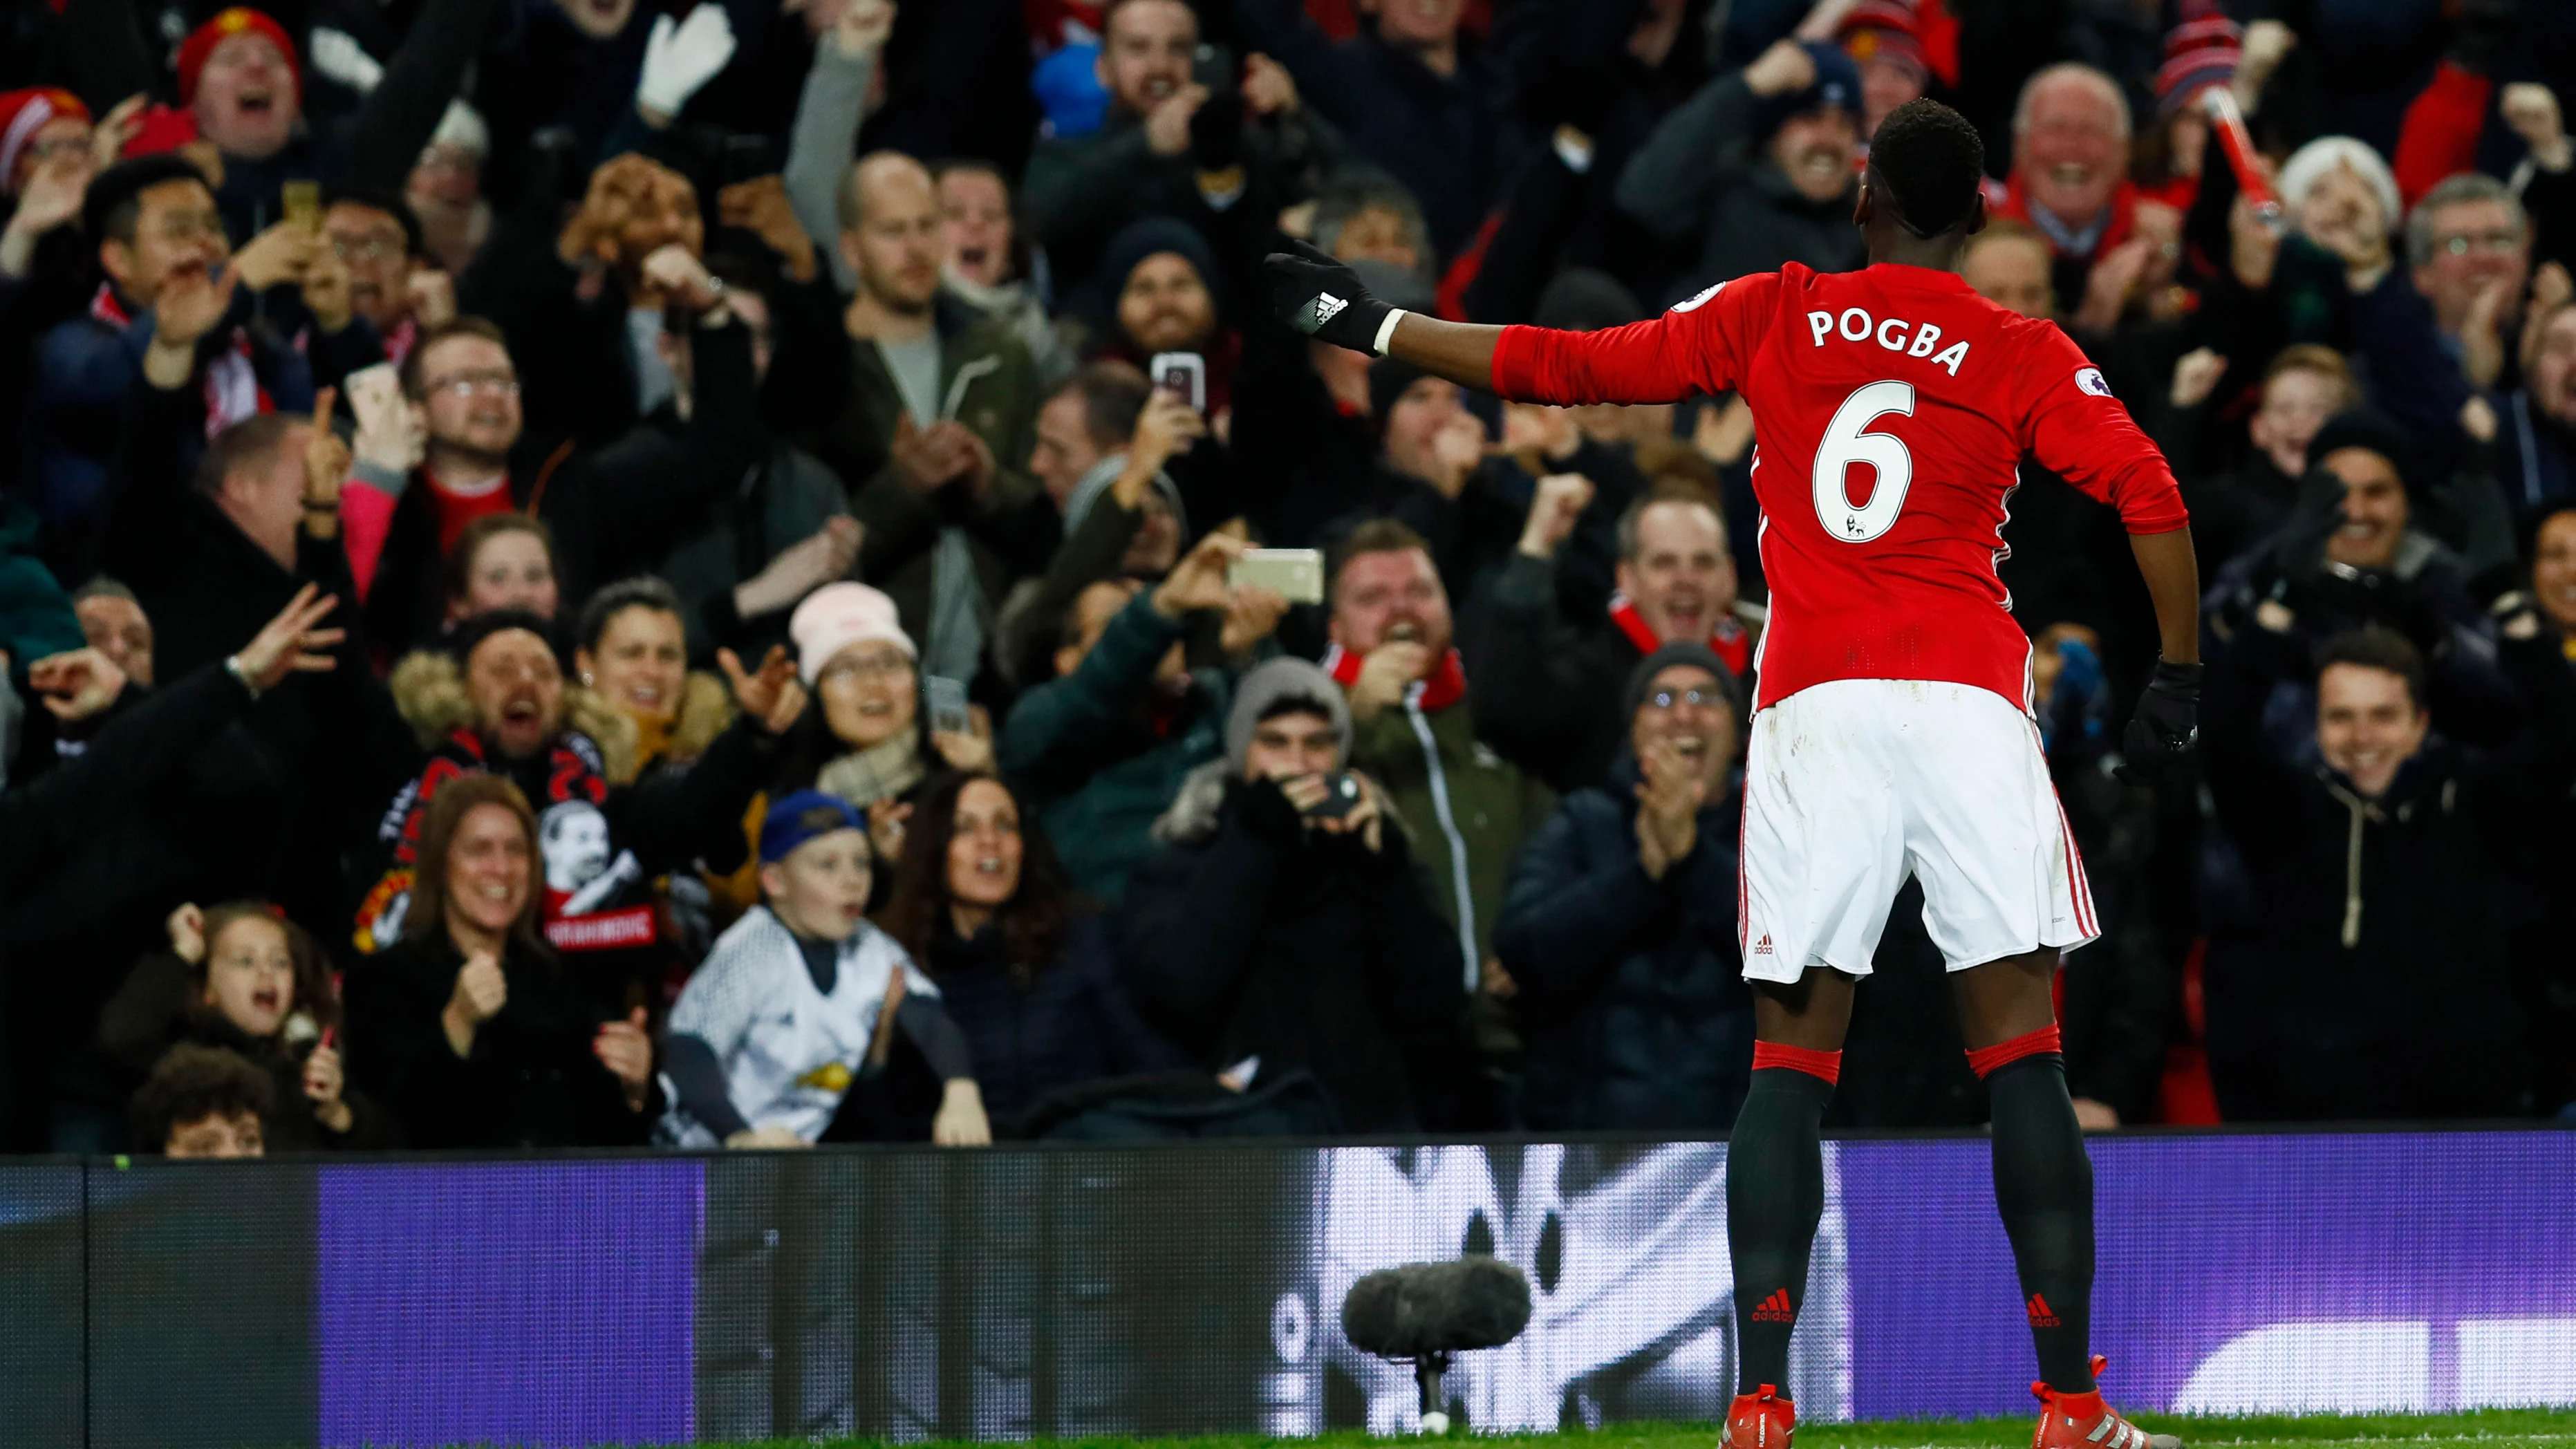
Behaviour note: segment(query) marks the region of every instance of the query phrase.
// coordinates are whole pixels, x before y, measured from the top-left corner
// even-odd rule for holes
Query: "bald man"
[[[840,191],[838,247],[857,283],[841,317],[850,344],[825,361],[846,369],[846,377],[829,381],[828,421],[808,442],[851,490],[853,512],[867,527],[861,571],[896,601],[906,632],[921,643],[920,672],[970,681],[981,667],[995,603],[1013,575],[1042,571],[1054,540],[1042,517],[1053,505],[1022,465],[1032,454],[1043,391],[1031,358],[1006,324],[941,299],[942,214],[932,176],[918,160],[897,152],[875,152],[857,161]]]

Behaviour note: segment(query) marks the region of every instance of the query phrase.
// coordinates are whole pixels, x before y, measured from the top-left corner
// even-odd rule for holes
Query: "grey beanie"
[[[1704,669],[1715,676],[1719,690],[1740,722],[1745,714],[1741,683],[1715,653],[1704,645],[1686,640],[1666,643],[1640,660],[1629,675],[1623,697],[1626,716],[1632,721],[1650,692],[1654,680],[1664,669],[1686,665]]]
[[[1283,703],[1311,704],[1331,722],[1343,762],[1347,764],[1352,734],[1352,722],[1342,690],[1322,668],[1304,659],[1283,656],[1268,660],[1243,674],[1225,728],[1227,756],[1233,773],[1240,775],[1256,725]]]

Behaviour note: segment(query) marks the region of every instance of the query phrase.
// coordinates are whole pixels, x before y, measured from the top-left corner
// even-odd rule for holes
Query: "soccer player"
[[[1511,399],[1559,405],[1661,403],[1737,390],[1754,411],[1762,568],[1772,591],[1746,768],[1739,934],[1757,1006],[1753,1082],[1730,1141],[1728,1217],[1742,1364],[1726,1449],[1783,1449],[1795,1428],[1793,1405],[1778,1394],[1823,1199],[1819,1121],[1836,1079],[1856,981],[1867,976],[1893,898],[1909,874],[1924,885],[1926,927],[1948,961],[1970,1060],[1991,1093],[1994,1179],[2041,1371],[2038,1449],[2145,1449],[2153,1440],[2103,1404],[2086,1338],[2094,1260],[2091,1172],[2065,1082],[2050,987],[2061,956],[2097,935],[2084,871],[2053,792],[2030,711],[2030,647],[1996,573],[2005,505],[2026,456],[2119,510],[2154,602],[2163,652],[2124,741],[2131,769],[2151,780],[2192,752],[2199,685],[2196,563],[2177,489],[2165,462],[2064,333],[1981,300],[1954,271],[1966,239],[1985,223],[1979,135],[1952,109],[1920,99],[1892,111],[1874,138],[1856,210],[1872,263],[1860,272],[1818,275],[1799,265],[1731,280],[1642,323],[1591,333],[1451,324],[1388,308],[1322,253],[1273,254],[1266,266],[1278,312],[1309,336],[1390,356]]]

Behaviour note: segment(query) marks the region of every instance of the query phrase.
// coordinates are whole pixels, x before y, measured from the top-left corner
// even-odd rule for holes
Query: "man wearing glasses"
[[[2432,306],[2435,324],[2472,387],[2511,386],[2509,340],[2518,335],[2531,268],[2531,232],[2523,205],[2503,182],[2481,173],[2464,173],[2443,180],[2424,196],[2407,219],[2406,235],[2413,286]]]
[[[420,261],[423,231],[408,205],[398,198],[335,187],[325,189],[322,222],[323,241],[348,273],[348,306],[372,325],[383,340],[385,361],[402,367],[423,333],[455,319],[454,283],[446,273]]]
[[[1606,784],[1571,794],[1523,851],[1495,931],[1495,948],[1517,989],[1511,1004],[1525,1044],[1519,1112],[1534,1130],[1722,1130],[1735,1120],[1751,1080],[1752,1000],[1739,975],[1737,862],[1742,694],[1731,671],[1704,643],[1686,640],[1662,645],[1635,665],[1623,697],[1630,730]]]

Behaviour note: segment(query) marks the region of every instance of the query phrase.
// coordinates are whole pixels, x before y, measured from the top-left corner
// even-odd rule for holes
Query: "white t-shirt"
[[[691,977],[668,1018],[670,1034],[698,1036],[712,1048],[726,1075],[729,1099],[750,1127],[785,1126],[810,1143],[820,1139],[864,1062],[894,971],[904,971],[907,995],[936,998],[939,991],[892,938],[864,920],[839,949],[832,992],[818,992],[796,939],[766,906],[754,908],[719,937],[707,959]],[[686,1147],[719,1146],[714,1132],[675,1104],[662,1123],[663,1140]]]

